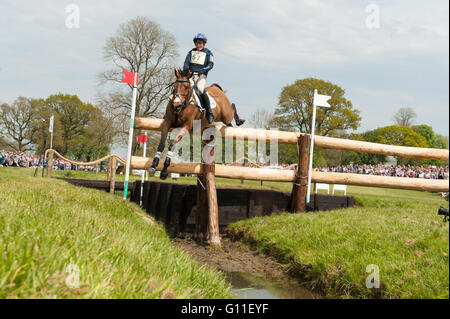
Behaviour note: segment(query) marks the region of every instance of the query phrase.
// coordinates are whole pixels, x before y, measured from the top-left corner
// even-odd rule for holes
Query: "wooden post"
[[[197,184],[197,203],[196,220],[194,238],[196,240],[202,241],[206,240],[207,226],[208,220],[207,199],[205,182],[204,175],[198,175]]]
[[[111,181],[111,174],[112,162],[112,158],[111,156],[108,160],[107,171],[107,180],[110,181]]]
[[[205,196],[206,200],[205,204],[207,215],[207,235],[206,237],[209,244],[214,247],[220,247],[221,243],[219,231],[218,202],[215,181],[215,156],[216,134],[217,133],[216,128],[205,128],[202,120],[202,139],[203,143],[202,158],[202,168],[204,184],[206,192]],[[209,130],[214,130],[213,135],[209,136],[207,141],[203,141],[203,134],[206,129]]]
[[[49,151],[49,154],[47,166],[47,177],[52,177],[52,173],[53,159],[53,152],[51,151]]]
[[[291,201],[290,212],[306,212],[306,205],[307,183],[309,159],[309,150],[311,142],[311,139],[309,135],[301,135],[298,140],[299,150],[299,157],[297,170],[296,177],[293,187],[291,195]]]
[[[113,155],[110,159],[111,161],[111,165],[110,163],[111,169],[110,187],[110,194],[114,194],[115,188],[115,184],[116,166],[116,159]]]

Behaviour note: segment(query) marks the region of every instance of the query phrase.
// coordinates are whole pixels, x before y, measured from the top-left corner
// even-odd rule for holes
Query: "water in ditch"
[[[225,272],[226,276],[231,283],[233,292],[241,299],[314,299],[321,298],[320,296],[306,289],[300,285],[292,281],[290,282],[273,280],[256,276],[252,274],[239,272]]]

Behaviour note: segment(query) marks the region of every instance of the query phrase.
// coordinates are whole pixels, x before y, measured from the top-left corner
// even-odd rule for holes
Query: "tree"
[[[261,128],[265,129],[269,128],[269,124],[270,124],[273,117],[273,113],[270,112],[263,108],[258,107],[251,117],[249,121],[251,127],[256,128]]]
[[[7,104],[0,105],[0,126],[3,130],[6,138],[4,142],[7,146],[17,151],[27,151],[32,149],[33,142],[32,141],[32,124],[37,115],[37,111],[38,105],[43,101],[34,99],[30,99],[23,97],[18,97],[11,106]]]
[[[420,147],[427,148],[427,143],[426,139],[422,136],[416,133],[412,128],[403,126],[398,126],[394,125],[392,126],[388,126],[378,129],[377,135],[376,142],[386,144],[403,146]]]
[[[378,129],[377,134],[376,141],[374,142],[378,143],[403,146],[420,147],[425,148],[428,146],[425,138],[417,133],[410,127],[392,125],[394,126],[388,126]],[[403,158],[397,158],[397,162],[402,165],[408,164],[415,165],[421,163],[420,160],[409,159]]]
[[[338,86],[330,82],[313,78],[305,78],[307,79],[297,80],[294,84],[285,86],[280,94],[278,106],[275,111],[274,118],[270,125],[276,125],[283,130],[298,130],[302,132],[311,132],[311,126],[314,89],[318,89],[319,94],[329,95],[332,98],[329,100],[330,108],[326,108],[318,107],[316,113],[316,130],[317,134],[325,136],[339,136],[348,129],[357,129],[361,120],[359,110],[353,108],[352,103],[344,97],[345,91]]]
[[[77,143],[79,143],[79,139],[83,137],[91,120],[92,115],[96,109],[92,104],[82,102],[76,95],[62,94],[56,94],[48,97],[44,103],[45,105],[42,111],[42,114],[46,114],[48,118],[51,113],[55,115],[55,119],[58,123],[56,130],[54,129],[54,135],[57,135],[60,139],[60,143],[54,143],[54,148],[64,155],[68,155],[70,150],[74,148]]]
[[[178,56],[177,47],[174,36],[160,27],[160,25],[144,17],[138,17],[125,24],[120,25],[116,36],[108,38],[104,47],[104,58],[113,68],[104,72],[99,75],[100,83],[114,85],[113,91],[100,97],[102,107],[114,115],[115,125],[118,129],[118,137],[117,142],[124,144],[127,140],[131,110],[132,86],[121,83],[123,69],[139,73],[139,82],[136,103],[136,116],[148,116],[157,114],[161,106],[165,105],[170,94],[168,87],[174,78],[173,70],[175,66],[174,59]],[[139,133],[135,129],[135,135]]]
[[[449,138],[448,136],[446,137],[440,134],[435,134],[434,138],[435,142],[435,147],[441,149],[448,149],[449,147]]]
[[[385,163],[387,159],[387,155],[374,154],[362,153],[358,153],[362,163],[365,164],[370,164],[372,165],[381,163]],[[360,135],[363,141],[375,143],[379,143],[379,139],[378,136],[381,129],[382,128],[376,128],[378,129],[371,130],[364,132]]]
[[[76,143],[71,151],[77,161],[89,161],[94,160],[109,154],[114,132],[113,123],[113,119],[106,117],[100,109],[95,108],[92,112],[89,123],[84,134],[78,138]]]
[[[4,149],[8,147],[6,140],[1,136],[0,137],[0,149]]]
[[[395,123],[399,126],[405,126],[410,127],[417,116],[413,109],[408,107],[404,108],[400,108],[394,116],[393,118]]]
[[[433,148],[437,147],[436,146],[435,139],[435,135],[433,130],[432,127],[424,124],[420,125],[418,125],[412,126],[412,129],[417,133],[425,138],[427,143],[428,147]]]

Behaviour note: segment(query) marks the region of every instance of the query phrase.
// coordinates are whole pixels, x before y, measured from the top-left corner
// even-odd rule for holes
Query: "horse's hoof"
[[[156,170],[155,167],[152,167],[148,169],[149,174],[153,176],[154,175]]]
[[[160,175],[160,179],[163,180],[167,179],[168,176],[168,172],[166,171],[161,171]]]
[[[159,163],[159,157],[155,157],[152,162],[151,168],[155,169],[158,165]]]
[[[245,123],[245,120],[243,119],[238,119],[240,120],[235,120],[237,126],[240,126]]]

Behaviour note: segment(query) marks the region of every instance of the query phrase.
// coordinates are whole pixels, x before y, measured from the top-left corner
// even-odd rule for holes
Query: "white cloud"
[[[346,89],[349,97],[362,112],[365,130],[385,121],[389,110],[405,102],[416,108],[423,118],[439,127],[439,131],[448,133],[448,13],[448,1],[438,0],[427,2],[416,0],[391,1],[381,0],[374,1],[314,0],[292,1],[249,1],[235,0],[210,2],[153,0],[149,1],[98,0],[44,1],[5,1],[0,2],[0,102],[10,102],[18,96],[43,97],[60,91],[78,95],[84,100],[94,101],[96,90],[96,75],[106,68],[102,55],[102,49],[107,37],[115,34],[119,25],[139,15],[144,15],[161,24],[163,28],[173,33],[180,46],[180,65],[186,53],[192,46],[192,35],[197,32],[205,32],[210,40],[208,44],[216,56],[216,64],[207,81],[222,83],[243,114],[249,116],[256,107],[273,108],[282,87],[302,77],[313,76],[332,81]],[[78,3],[80,7],[80,29],[65,29],[65,5],[69,3]],[[380,7],[380,29],[369,29],[364,25],[368,14],[365,9],[370,2]],[[429,102],[436,86],[438,95],[433,99],[431,108]]]
[[[260,1],[256,7],[253,2],[244,4],[240,1],[227,1],[222,4],[223,17],[236,6],[242,6],[235,12],[235,19],[242,20],[247,28],[237,30],[231,29],[229,34],[219,41],[219,49],[227,54],[230,60],[269,67],[279,68],[288,65],[310,63],[317,65],[331,65],[337,63],[348,63],[352,61],[377,58],[390,55],[399,56],[406,54],[448,54],[448,13],[442,10],[442,2],[438,5],[434,4],[425,6],[429,9],[423,14],[424,2],[412,1],[397,3],[383,2],[379,4],[381,24],[380,29],[368,29],[365,25],[365,20],[368,14],[365,10],[367,3],[334,1],[321,2],[320,1]]]

